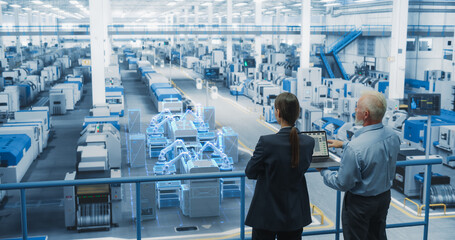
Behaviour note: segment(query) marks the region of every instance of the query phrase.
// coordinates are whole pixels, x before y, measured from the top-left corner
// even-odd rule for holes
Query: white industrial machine
[[[121,153],[121,149],[120,134],[119,130],[111,124],[107,123],[105,124],[91,124],[87,125],[81,133],[81,137],[78,141],[78,146],[91,146],[89,145],[99,146],[103,149],[102,152],[106,151],[107,155],[108,162],[107,164],[109,168],[120,168],[122,162]]]
[[[201,217],[220,216],[220,182],[219,177],[215,179],[209,179],[189,180],[184,184],[182,186],[180,206],[183,214],[190,217]],[[184,165],[185,167],[184,173],[197,173],[218,172],[220,171],[216,162],[212,159],[206,159],[202,160],[190,160]]]
[[[50,114],[53,115],[62,115],[66,114],[67,109],[67,105],[66,102],[67,97],[63,89],[51,89],[49,94]]]

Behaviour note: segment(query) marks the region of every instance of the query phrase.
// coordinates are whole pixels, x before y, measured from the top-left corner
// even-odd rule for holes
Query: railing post
[[[23,240],[27,240],[28,239],[27,228],[27,221],[26,204],[25,189],[21,188],[23,189],[20,189],[21,197],[21,216],[22,232],[22,236]]]
[[[336,232],[335,239],[338,240],[340,239],[340,220],[341,202],[341,191],[337,191],[336,204],[336,224]]]
[[[140,240],[141,238],[141,195],[140,191],[141,187],[141,182],[136,182],[136,216],[137,234],[137,240]]]
[[[245,218],[245,176],[242,176],[241,179],[241,194],[240,199],[241,203],[240,210],[240,239],[244,240],[245,238],[245,226],[244,222]]]
[[[429,219],[429,214],[430,194],[431,181],[432,171],[432,165],[430,164],[427,165],[426,174],[427,178],[425,182],[426,183],[425,186],[424,192],[426,193],[425,196],[425,209],[424,224],[425,222],[424,229],[424,233],[423,240],[427,240],[428,239]]]

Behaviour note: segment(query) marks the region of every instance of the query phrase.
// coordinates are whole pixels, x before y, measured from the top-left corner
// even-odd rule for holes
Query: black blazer
[[[261,136],[253,154],[245,169],[246,176],[250,179],[257,179],[254,195],[246,219],[245,224],[254,228],[272,231],[293,231],[304,227],[311,223],[311,213],[306,180],[304,175],[311,163],[314,145],[314,139],[304,134],[299,134],[299,139],[300,151],[299,155],[300,161],[298,167],[294,168],[291,167],[291,148],[289,138],[291,127],[283,128],[276,134]]]

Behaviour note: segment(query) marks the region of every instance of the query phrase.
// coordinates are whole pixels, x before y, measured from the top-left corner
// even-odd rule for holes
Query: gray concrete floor
[[[134,239],[137,235],[133,216],[134,202],[134,187],[124,184],[123,219],[119,227],[106,231],[82,232],[65,230],[62,199],[62,190],[56,188],[27,190],[27,206],[29,236],[48,235],[50,239]],[[239,213],[239,199],[229,199],[222,202],[222,213],[220,217],[191,219],[182,215],[179,208],[159,209],[157,220],[147,220],[142,222],[142,235],[144,239],[238,239]],[[62,180],[66,172],[75,170],[75,147],[81,128],[84,116],[88,115],[91,104],[91,86],[87,83],[84,87],[86,94],[75,110],[63,116],[53,116],[53,134],[48,147],[32,165],[22,181]],[[216,100],[209,100],[209,105],[215,106],[217,127],[229,126],[239,133],[241,153],[239,164],[235,165],[235,170],[243,170],[260,135],[275,133],[275,125],[270,126],[259,120],[262,110],[260,106],[252,104],[250,99],[240,96],[237,104],[235,96],[229,96],[229,90],[216,82],[221,97]],[[336,192],[326,187],[318,173],[308,173],[307,176],[311,202],[323,211],[326,224],[307,227],[305,231],[331,229],[335,220]],[[125,94],[125,114],[128,108],[141,109],[141,122],[144,132],[152,116],[157,113],[148,96],[146,87],[138,80],[131,78],[124,78]],[[16,191],[9,193],[8,201],[0,211],[0,238],[21,236],[19,196]],[[172,72],[172,78],[177,86],[181,90],[196,103],[205,104],[205,90],[196,90],[194,81],[190,79],[191,71],[175,68],[173,69],[160,69],[165,76]],[[431,218],[430,223],[429,239],[455,239],[455,232],[451,230],[455,224],[455,218]],[[422,239],[423,227],[411,227],[386,230],[390,239]],[[155,160],[147,159],[147,168],[129,168],[124,160],[122,168],[122,176],[139,176],[149,174]],[[403,213],[399,207],[391,206],[387,223],[407,222],[420,220]],[[122,150],[123,160],[127,155],[126,142],[127,136],[125,130],[127,118],[121,118]],[[196,225],[200,230],[191,232],[175,233],[174,227]],[[248,208],[254,188],[254,182],[247,180],[246,204]],[[333,235],[306,237],[304,239],[334,239]],[[392,195],[401,201],[402,195],[394,191]],[[131,75],[123,71],[124,76]],[[453,170],[448,172],[453,174]]]

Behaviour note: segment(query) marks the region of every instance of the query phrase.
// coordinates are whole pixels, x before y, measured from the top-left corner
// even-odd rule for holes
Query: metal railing
[[[290,35],[300,34],[301,27],[298,25],[269,25],[225,24],[168,24],[151,25],[127,24],[114,24],[108,26],[108,31],[110,35],[119,35],[150,34],[157,35],[194,34],[202,35],[207,34],[211,35],[214,34],[224,35],[229,34],[250,34],[254,35],[259,34],[292,34]],[[20,26],[8,25],[0,26],[0,36],[7,36],[47,35],[90,35],[90,25],[86,24],[63,24],[61,25],[45,25],[41,26],[33,25],[18,25]],[[309,27],[312,34],[328,34],[343,35],[358,27],[362,28],[364,36],[390,36],[392,29],[392,25],[388,24],[384,25],[365,25],[359,26],[346,24],[348,25],[314,25]],[[408,25],[408,36],[435,36],[439,37],[452,36],[455,28],[455,25]]]
[[[27,219],[25,189],[37,188],[58,187],[82,185],[109,184],[136,183],[136,216],[137,239],[141,239],[141,182],[148,182],[182,180],[220,178],[233,178],[240,177],[241,181],[240,186],[241,193],[240,200],[240,239],[245,239],[245,227],[244,223],[245,215],[245,173],[240,171],[234,172],[212,173],[189,174],[136,177],[111,178],[78,180],[56,181],[32,182],[0,184],[0,190],[20,190],[21,206],[21,213],[22,233],[23,239],[28,239],[27,224]],[[302,236],[334,234],[336,240],[338,240],[343,230],[340,226],[341,204],[341,192],[337,190],[336,205],[336,211],[335,228],[327,230],[313,231],[303,232]],[[396,228],[418,226],[424,226],[423,240],[428,240],[429,210],[430,195],[425,193],[425,211],[424,220],[420,221],[392,224],[388,224],[385,228]],[[442,159],[430,159],[428,160],[421,160],[401,161],[397,162],[397,166],[406,166],[427,165],[425,174],[431,174],[432,165],[438,164],[442,164]],[[424,191],[428,192],[431,185],[431,177],[429,181],[425,182]],[[315,169],[309,169],[308,172],[315,172]]]

